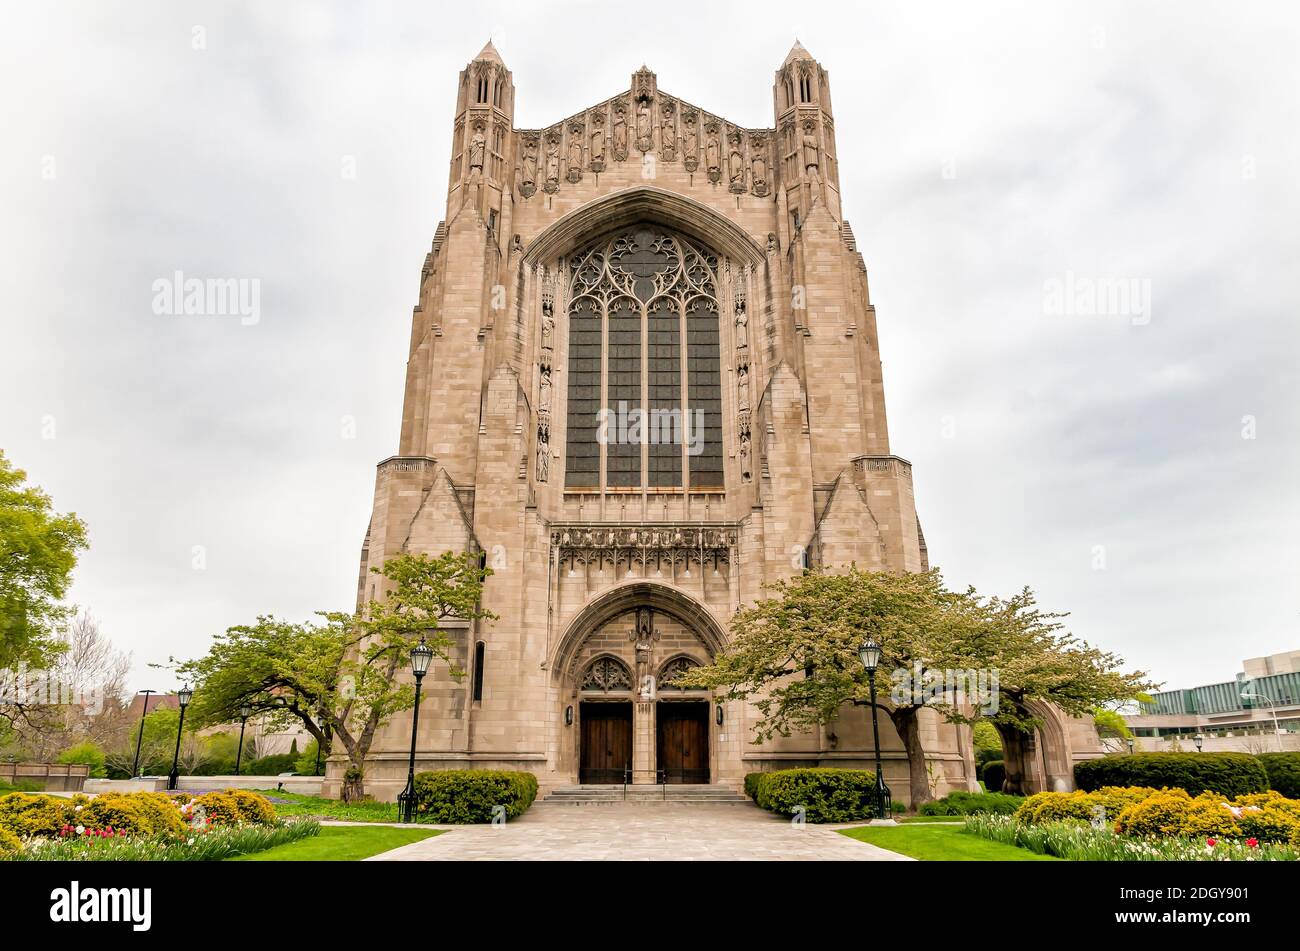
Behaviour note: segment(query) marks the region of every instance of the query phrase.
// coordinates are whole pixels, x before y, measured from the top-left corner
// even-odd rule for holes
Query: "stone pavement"
[[[750,804],[733,805],[624,803],[575,806],[538,803],[517,820],[500,827],[484,825],[450,827],[452,831],[372,857],[369,861],[507,860],[783,860],[912,861],[906,857],[838,834],[833,828],[808,825],[797,827]]]

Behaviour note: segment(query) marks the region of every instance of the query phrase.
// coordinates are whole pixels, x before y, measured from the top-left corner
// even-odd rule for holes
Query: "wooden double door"
[[[580,707],[581,728],[579,782],[585,784],[623,784],[632,766],[632,702],[583,702]]]
[[[665,783],[679,783],[706,784],[710,781],[709,758],[709,703],[705,701],[658,702],[656,711],[657,727],[656,762],[659,773]]]

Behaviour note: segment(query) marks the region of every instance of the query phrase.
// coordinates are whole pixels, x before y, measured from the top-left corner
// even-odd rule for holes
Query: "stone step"
[[[587,785],[557,787],[551,790],[541,799],[542,803],[566,805],[577,805],[593,803],[617,803],[621,802],[652,803],[656,802],[710,804],[744,804],[749,802],[748,798],[732,787],[720,785],[692,784],[646,785]]]

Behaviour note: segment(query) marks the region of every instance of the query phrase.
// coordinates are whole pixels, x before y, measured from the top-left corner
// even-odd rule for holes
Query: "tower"
[[[729,618],[768,584],[813,564],[917,571],[927,566],[907,461],[890,452],[877,333],[865,266],[842,210],[829,76],[798,42],[775,73],[772,127],[746,126],[667,93],[645,65],[634,71],[624,91],[540,129],[514,128],[514,78],[490,42],[459,76],[445,221],[436,227],[413,312],[400,446],[377,470],[373,512],[362,555],[358,600],[384,595],[374,568],[399,552],[473,552],[493,567],[482,601],[498,618],[455,630],[460,682],[436,667],[427,678],[416,746],[419,769],[489,767],[531,770],[546,787],[575,782],[739,782],[746,771],[795,764],[869,765],[874,753],[864,710],[846,709],[833,729],[750,745],[748,705],[673,685],[681,671],[710,661],[726,641]],[[366,783],[376,795],[395,795],[404,779],[410,720],[397,716],[376,740]],[[942,788],[974,788],[973,764],[956,727],[934,721],[924,731]],[[889,784],[906,799],[907,773],[900,743],[886,725],[882,739]],[[342,766],[332,762],[327,788],[337,788]]]

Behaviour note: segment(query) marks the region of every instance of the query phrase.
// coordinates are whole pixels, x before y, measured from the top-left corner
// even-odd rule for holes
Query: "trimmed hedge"
[[[535,775],[529,772],[493,770],[446,770],[420,773],[415,776],[416,808],[417,817],[425,821],[453,824],[492,822],[496,806],[504,806],[507,819],[513,819],[523,814],[537,797],[538,785]]]
[[[1005,780],[1005,768],[1003,760],[991,760],[985,764],[980,776],[988,793],[1001,793]]]
[[[1181,788],[1194,797],[1208,790],[1230,798],[1269,789],[1269,779],[1264,767],[1256,757],[1244,753],[1216,752],[1212,753],[1140,753],[1108,756],[1078,763],[1074,769],[1075,782],[1081,790],[1092,791],[1108,786],[1129,787]]]
[[[798,807],[803,807],[806,821],[814,823],[841,822],[872,818],[875,810],[875,774],[865,770],[826,768],[800,768],[748,774],[745,780],[745,789],[760,807],[782,815],[794,816]]]
[[[1264,768],[1268,777],[1269,788],[1276,791],[1288,799],[1300,799],[1300,752],[1261,753],[1256,757]]]
[[[1009,815],[1015,813],[1024,801],[1023,797],[996,792],[982,793],[973,793],[956,791],[943,798],[923,803],[917,810],[919,815],[934,816],[963,816],[977,814],[990,814]]]

